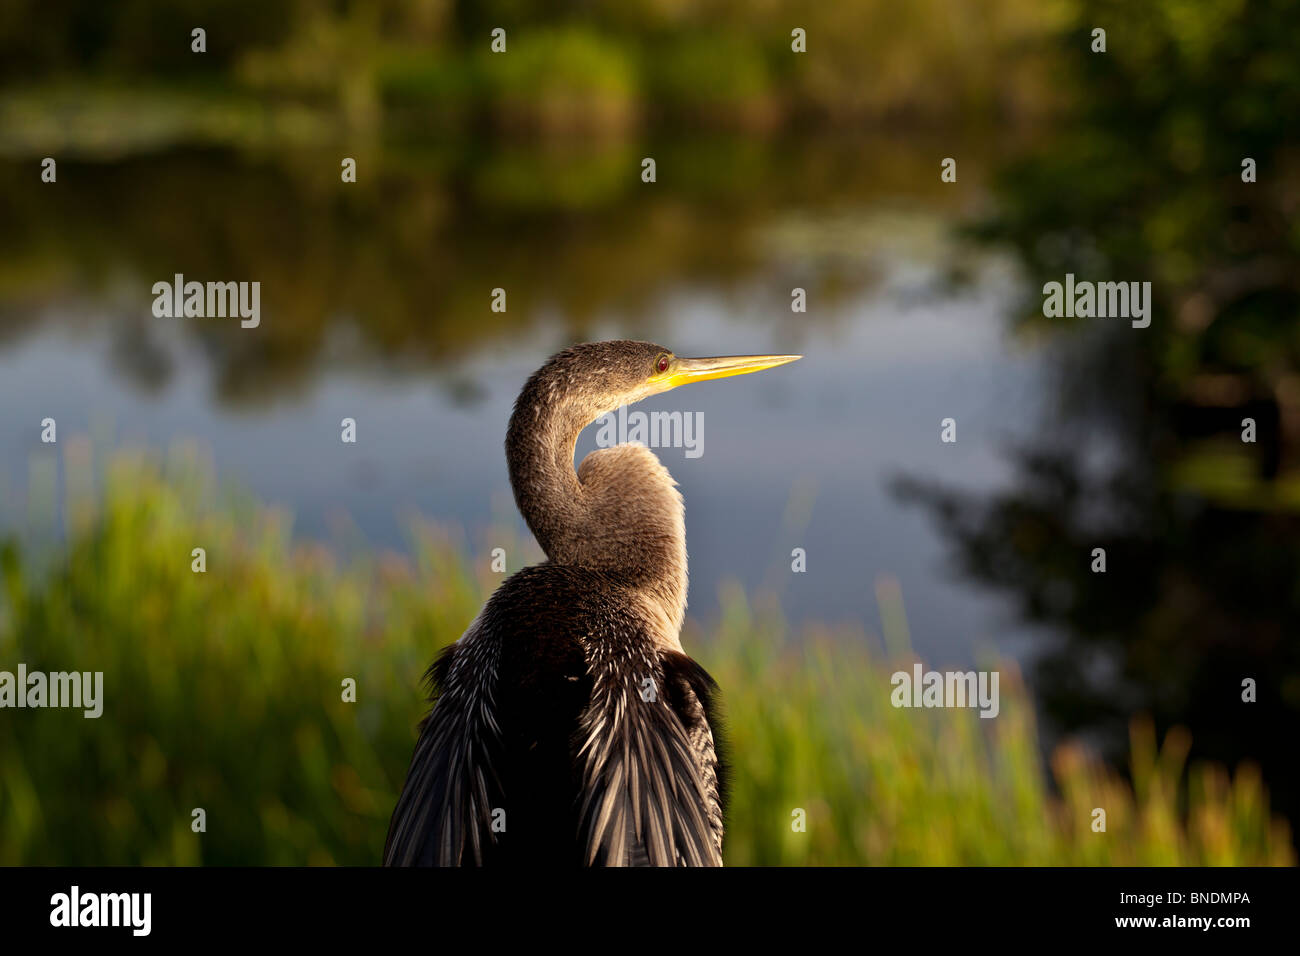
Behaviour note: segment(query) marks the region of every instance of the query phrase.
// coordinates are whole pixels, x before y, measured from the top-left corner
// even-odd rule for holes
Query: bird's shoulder
[[[458,644],[464,645],[462,653],[475,653],[500,661],[496,682],[505,688],[558,676],[568,679],[581,671],[585,687],[604,678],[620,680],[636,674],[638,687],[648,678],[661,684],[667,676],[705,697],[713,683],[704,670],[681,651],[674,628],[670,636],[665,618],[644,591],[622,583],[616,575],[596,569],[546,563],[526,568],[508,578],[488,600],[474,626]],[[491,644],[491,655],[479,654],[474,648]]]
[[[477,639],[496,640],[533,662],[541,655],[583,645],[592,636],[623,638],[630,642],[639,639],[641,627],[637,621],[635,592],[619,583],[616,577],[601,570],[547,563],[526,567],[509,577],[490,597],[480,614]]]
[[[525,622],[531,619],[552,619],[554,615],[569,616],[576,610],[590,609],[617,604],[626,590],[614,575],[601,569],[547,562],[526,567],[508,577],[490,597],[483,610],[489,617],[497,617],[508,612],[516,621]]]

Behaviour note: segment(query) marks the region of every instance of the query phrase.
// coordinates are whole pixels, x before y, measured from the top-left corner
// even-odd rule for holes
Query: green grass
[[[287,515],[215,489],[210,468],[177,455],[164,466],[145,458],[115,458],[98,492],[82,492],[66,505],[67,541],[50,557],[11,542],[0,557],[0,669],[104,671],[104,716],[94,721],[68,710],[8,710],[0,740],[0,864],[374,864],[423,710],[419,678],[437,649],[458,637],[498,578],[430,525],[412,529],[413,558],[359,552],[345,559],[323,546],[292,543]],[[872,652],[865,637],[811,633],[796,642],[774,614],[756,615],[734,594],[714,637],[706,641],[692,625],[685,641],[723,686],[735,767],[726,859],[735,864],[1293,864],[1286,825],[1271,818],[1262,782],[1252,770],[1182,766],[1188,740],[1173,732],[1159,750],[1148,727],[1135,723],[1133,787],[1074,748],[1059,751],[1052,762],[1061,796],[1054,796],[1039,761],[1031,708],[1013,666],[1003,662],[1001,716],[981,721],[974,711],[900,710],[889,705],[889,674],[898,667]],[[1091,832],[1092,808],[1107,809],[1107,833]],[[207,573],[191,572],[191,550],[206,548]],[[357,680],[357,703],[342,702],[341,681]],[[206,810],[207,832],[191,832],[191,810]],[[806,833],[792,830],[792,813],[806,812]]]

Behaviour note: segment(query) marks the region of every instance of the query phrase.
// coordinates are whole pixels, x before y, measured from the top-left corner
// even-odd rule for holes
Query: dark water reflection
[[[1193,731],[1193,755],[1234,763],[1246,755],[1260,761],[1276,804],[1295,822],[1300,818],[1295,739],[1300,727],[1300,311],[1300,175],[1291,118],[1300,104],[1300,74],[1284,51],[1296,28],[1293,8],[1260,2],[1248,14],[1195,37],[1174,19],[1157,23],[1136,5],[1111,26],[1143,34],[1143,50],[1091,57],[1082,43],[1064,55],[1064,63],[1079,80],[1079,110],[1069,129],[1003,167],[996,180],[997,210],[978,231],[995,243],[1010,243],[1034,281],[1014,313],[1021,328],[1043,329],[1041,284],[1073,272],[1082,278],[1152,281],[1156,306],[1149,330],[1087,321],[1056,367],[1051,419],[1014,454],[1016,477],[1009,491],[966,494],[922,475],[901,484],[905,495],[929,507],[967,577],[1015,600],[1021,621],[1044,625],[1060,642],[1045,642],[1035,672],[1036,689],[1054,726],[1088,730],[1118,753],[1130,714],[1152,712],[1160,730],[1179,723]],[[1096,546],[1107,549],[1107,574],[1093,574],[1088,556]],[[1257,681],[1257,702],[1243,703],[1243,681]],[[1253,422],[1254,442],[1242,441],[1245,421]],[[1250,162],[1264,174],[1242,176]]]

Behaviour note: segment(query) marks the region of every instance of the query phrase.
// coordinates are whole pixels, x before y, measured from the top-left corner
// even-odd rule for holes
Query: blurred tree
[[[1226,759],[1255,756],[1285,813],[1300,820],[1300,779],[1294,758],[1300,706],[1300,268],[1300,164],[1290,120],[1300,109],[1295,4],[1279,0],[1193,4],[1175,0],[1136,4],[1100,0],[1081,4],[1064,38],[1063,60],[1074,77],[1075,121],[1035,154],[1011,163],[1000,176],[998,212],[975,233],[1017,249],[1029,277],[1021,323],[1056,332],[1064,320],[1043,318],[1040,287],[1068,272],[1090,279],[1153,281],[1154,320],[1147,330],[1080,319],[1059,364],[1058,407],[1046,409],[1042,436],[1014,454],[1019,477],[1016,487],[983,500],[914,477],[900,483],[902,493],[925,502],[949,534],[962,571],[1016,596],[1023,616],[1057,636],[1038,665],[1036,682],[1055,730],[1094,733],[1121,749],[1129,715],[1149,711],[1162,728],[1185,722],[1195,738],[1194,754]],[[1088,31],[1098,23],[1108,29],[1108,53],[1090,53]],[[1260,683],[1259,703],[1242,703],[1241,681],[1250,676]],[[1106,548],[1109,570],[1095,575],[1089,566],[1092,547]],[[1263,172],[1256,183],[1243,183],[1241,159],[1250,155]],[[1259,441],[1242,444],[1241,418],[1257,420]]]

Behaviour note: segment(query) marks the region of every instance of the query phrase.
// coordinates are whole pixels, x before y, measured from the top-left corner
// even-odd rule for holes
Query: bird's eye
[[[666,354],[660,356],[657,362],[657,370],[661,373],[666,372],[669,366],[669,358]]]

